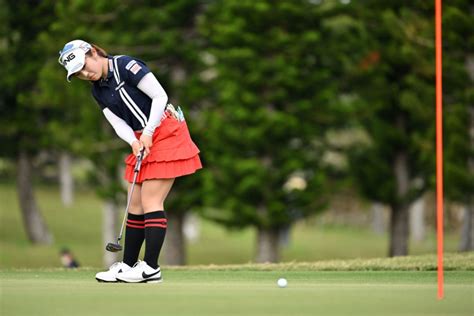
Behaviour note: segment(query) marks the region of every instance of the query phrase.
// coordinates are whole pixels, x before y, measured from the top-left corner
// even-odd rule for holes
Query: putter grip
[[[135,164],[134,172],[139,172],[139,171],[141,167],[142,160],[144,152],[144,147],[140,152],[140,153],[137,157],[136,166]]]

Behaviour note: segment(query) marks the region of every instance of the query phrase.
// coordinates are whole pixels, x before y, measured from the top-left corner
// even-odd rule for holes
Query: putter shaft
[[[137,155],[137,159],[134,170],[134,176],[130,191],[127,196],[127,204],[124,215],[119,235],[117,239],[117,245],[121,246],[120,245],[120,240],[122,239],[125,223],[127,218],[128,210],[130,206],[133,193],[137,178],[140,170],[143,157],[144,153],[144,148],[142,148],[138,156]],[[112,251],[107,247],[106,247],[107,251]]]

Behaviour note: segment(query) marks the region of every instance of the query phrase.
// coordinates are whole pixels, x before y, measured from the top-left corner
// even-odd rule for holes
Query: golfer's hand
[[[144,134],[142,134],[140,138],[140,141],[143,145],[145,149],[144,157],[146,157],[150,152],[150,150],[152,146],[152,137]]]
[[[137,156],[139,155],[141,150],[144,146],[142,144],[139,140],[135,140],[132,144],[131,147],[132,145],[132,150],[134,155]]]

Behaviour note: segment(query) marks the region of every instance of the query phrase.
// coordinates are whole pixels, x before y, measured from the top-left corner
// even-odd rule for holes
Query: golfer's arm
[[[136,140],[137,140],[133,131],[131,127],[123,120],[107,108],[104,108],[103,112],[106,118],[112,126],[119,137],[131,145]]]
[[[147,124],[144,129],[143,133],[149,136],[153,135],[154,131],[160,124],[168,99],[166,92],[164,90],[156,78],[152,73],[148,73],[141,79],[137,86],[139,89],[152,99],[151,109]]]

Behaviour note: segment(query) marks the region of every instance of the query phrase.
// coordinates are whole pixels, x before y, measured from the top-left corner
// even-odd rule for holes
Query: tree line
[[[254,227],[258,232],[256,262],[279,261],[278,235],[295,222],[325,209],[330,197],[342,187],[351,187],[365,199],[389,205],[391,211],[389,256],[408,255],[408,206],[435,185],[435,124],[434,1],[414,1],[258,0],[221,1],[203,0],[150,1],[82,0],[1,1],[0,11],[2,18],[0,55],[2,59],[0,118],[1,157],[17,162],[17,180],[20,205],[30,239],[35,242],[49,242],[51,237],[36,205],[32,181],[31,160],[41,151],[87,158],[94,163],[93,183],[106,203],[117,206],[123,201],[124,193],[116,175],[128,146],[115,136],[90,96],[88,83],[79,82],[66,83],[64,70],[57,62],[58,50],[69,40],[80,38],[105,48],[108,53],[132,55],[145,61],[166,89],[171,102],[183,106],[193,138],[201,149],[204,169],[196,174],[177,182],[168,202],[170,220],[169,251],[173,253],[172,263],[185,264],[185,248],[181,225],[186,212],[195,212],[227,227]],[[443,5],[445,184],[447,198],[467,205],[472,236],[466,248],[473,250],[472,225],[474,218],[474,102],[474,64],[472,31],[474,24],[472,3],[466,0],[455,0]]]

